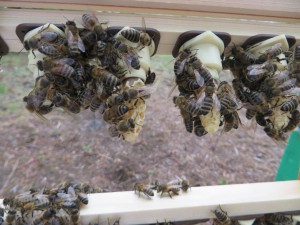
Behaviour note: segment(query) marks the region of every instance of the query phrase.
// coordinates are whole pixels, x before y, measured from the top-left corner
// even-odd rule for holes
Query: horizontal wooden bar
[[[171,54],[174,45],[177,39],[180,34],[189,30],[207,30],[227,32],[232,35],[232,41],[236,44],[241,44],[249,37],[258,34],[280,34],[284,33],[290,35],[295,36],[299,44],[300,36],[300,23],[281,22],[269,21],[245,20],[226,18],[196,17],[187,17],[172,15],[160,15],[144,14],[146,15],[119,13],[107,11],[102,12],[95,12],[100,21],[109,21],[108,26],[142,26],[142,17],[144,17],[146,22],[147,27],[157,29],[161,34],[161,39],[157,54]],[[62,23],[67,20],[62,16],[73,19],[80,24],[83,11],[76,11],[64,10],[66,11],[54,10],[26,9],[16,9],[8,8],[0,10],[0,33],[12,52],[17,52],[21,50],[22,45],[15,33],[15,29],[18,24],[27,22],[32,23],[45,23],[49,22],[54,23]]]
[[[169,1],[161,0],[155,0],[151,1],[145,0],[107,0],[100,3],[96,0],[88,0],[84,3],[91,7],[95,5],[117,6],[138,8],[139,7],[145,8],[162,9],[166,9],[183,10],[203,12],[227,13],[236,14],[259,15],[266,16],[284,17],[291,18],[300,18],[300,3],[296,0],[286,0],[283,4],[282,0],[267,0],[263,1],[259,0],[234,0],[230,1],[224,0],[188,0],[184,1],[178,0]],[[63,2],[59,0],[14,0],[10,2],[14,2],[21,4],[23,2],[28,3],[34,3],[45,2],[54,5]],[[68,4],[82,4],[82,0],[69,0],[64,2]]]
[[[200,220],[213,218],[214,216],[211,210],[215,209],[219,206],[232,217],[246,216],[254,218],[266,213],[284,212],[300,214],[300,180],[296,181],[272,182],[261,183],[239,184],[214,186],[196,187],[192,187],[190,191],[171,198],[165,195],[161,198],[159,193],[150,199],[146,197],[141,193],[141,198],[132,191],[103,193],[89,195],[89,204],[81,209],[80,214],[81,220],[83,225],[87,225],[91,222],[95,222],[105,224],[108,218],[112,221],[119,218],[121,219],[121,224],[144,224],[155,223],[158,221],[179,221]]]

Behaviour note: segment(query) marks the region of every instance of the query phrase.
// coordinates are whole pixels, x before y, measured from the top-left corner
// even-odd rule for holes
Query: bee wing
[[[174,84],[174,85],[169,92],[168,97],[169,98],[172,94],[173,93],[177,86],[177,84]]]
[[[75,189],[71,186],[69,186],[67,192],[67,193],[71,195],[76,196]]]
[[[71,66],[75,64],[75,60],[71,58],[60,58],[62,59],[58,59],[54,60],[54,63],[57,64],[66,64]]]
[[[202,87],[204,85],[205,81],[203,77],[201,75],[197,70],[194,70],[195,77],[197,82],[200,87]]]
[[[290,71],[288,70],[283,70],[285,71],[281,71],[281,72],[274,75],[273,77],[279,81],[279,83],[287,81],[289,78]]]
[[[253,69],[248,72],[248,75],[253,76],[255,76],[263,74],[268,71],[264,70],[266,69],[260,69],[256,68],[258,69]]]
[[[297,79],[295,78],[291,79],[290,79],[286,81],[277,87],[291,86],[295,85],[297,81]]]
[[[247,66],[247,70],[260,69],[261,69],[265,67],[265,63],[261,64],[254,64]]]
[[[82,40],[79,35],[78,33],[78,47],[80,51],[84,53],[85,51],[85,47]]]
[[[297,87],[293,88],[283,92],[283,95],[292,95],[299,96],[300,91],[300,87]]]
[[[197,100],[196,104],[197,102],[197,104],[201,104],[203,101],[205,97],[206,96],[204,91],[203,91]]]
[[[221,108],[221,104],[215,92],[212,97],[213,99],[213,101],[219,111]]]

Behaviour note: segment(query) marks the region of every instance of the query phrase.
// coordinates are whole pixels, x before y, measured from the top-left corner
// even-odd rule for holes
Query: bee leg
[[[140,198],[140,193],[141,193],[139,190],[139,196]]]
[[[168,191],[168,194],[171,199],[172,197],[172,196],[170,192],[172,191]]]
[[[34,56],[34,58],[35,60],[36,56],[33,49],[32,48],[32,53]]]

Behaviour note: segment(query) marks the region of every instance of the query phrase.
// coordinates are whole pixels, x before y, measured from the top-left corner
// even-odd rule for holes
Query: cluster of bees
[[[76,225],[80,224],[79,217],[81,205],[88,205],[88,193],[98,193],[103,191],[97,188],[93,188],[89,185],[85,183],[66,182],[61,184],[57,188],[49,189],[45,188],[41,189],[32,188],[27,192],[14,196],[15,197],[4,198],[3,203],[6,209],[0,208],[0,225],[32,225],[55,224],[67,225],[71,224]],[[3,219],[5,210],[6,212],[6,216],[5,220]]]
[[[237,111],[238,107],[238,103],[232,87],[228,82],[224,81],[218,84],[217,82],[212,76],[209,70],[195,55],[192,50],[186,49],[179,53],[174,65],[174,71],[179,92],[179,96],[174,96],[173,100],[175,105],[178,106],[185,125],[186,130],[191,133],[194,131],[195,135],[200,137],[205,135],[209,132],[212,133],[216,132],[214,127],[218,128],[224,124],[224,131],[227,132],[232,129],[236,129],[239,127],[240,121]],[[212,124],[213,129],[210,128]]]
[[[296,46],[294,52],[284,51],[280,42],[270,47],[258,57],[239,46],[233,46],[231,53],[222,60],[223,68],[231,70],[234,77],[231,83],[224,81],[218,83],[212,76],[208,68],[196,56],[195,50],[189,49],[185,49],[178,54],[174,66],[174,71],[179,92],[179,96],[174,96],[173,100],[175,105],[179,108],[187,131],[200,137],[209,133],[215,133],[219,126],[223,126],[222,132],[228,132],[233,129],[237,129],[242,124],[237,111],[242,108],[246,108],[246,118],[250,120],[255,120],[257,124],[264,127],[265,133],[276,141],[285,141],[287,137],[286,133],[295,129],[300,122],[299,102],[300,84],[300,46]],[[287,61],[287,65],[283,66],[279,63],[284,60]],[[277,57],[281,54],[286,55],[282,60]]]
[[[293,224],[293,220],[292,216],[289,216],[282,213],[269,213],[271,214],[266,214],[254,220],[253,225],[291,225]],[[238,225],[240,224],[238,220],[233,219],[229,217],[225,211],[221,209],[220,205],[218,208],[212,211],[214,213],[215,217],[213,220],[212,224],[215,225]]]
[[[145,184],[140,182],[134,185],[134,189],[135,193],[138,193],[139,197],[142,192],[146,197],[150,198],[154,196],[154,191],[155,191],[162,194],[160,196],[162,197],[164,193],[167,193],[170,198],[172,198],[172,195],[179,195],[180,191],[181,190],[185,192],[187,192],[189,188],[191,188],[189,181],[186,177],[182,176],[183,177],[178,177],[175,179],[171,181],[167,182],[161,182],[157,180],[149,184]]]
[[[296,46],[294,52],[284,51],[281,43],[277,43],[270,47],[257,57],[248,50],[234,46],[229,57],[224,60],[225,67],[229,68],[232,72],[234,76],[232,83],[237,97],[246,109],[246,118],[249,120],[255,120],[257,124],[263,127],[266,134],[276,141],[285,141],[287,137],[286,133],[295,129],[300,122],[300,113],[298,108],[300,99],[299,95],[300,91],[300,46]],[[280,61],[287,61],[287,65],[283,66]],[[278,55],[285,54],[285,57],[280,59]]]
[[[36,62],[39,71],[43,71],[43,75],[37,77],[34,88],[23,100],[26,104],[27,109],[41,117],[51,112],[54,107],[59,107],[71,114],[78,114],[82,110],[89,109],[94,112],[98,111],[103,115],[103,119],[111,125],[110,132],[112,136],[124,137],[125,133],[131,133],[142,128],[136,128],[142,125],[136,121],[138,116],[138,106],[145,104],[145,100],[150,94],[145,85],[153,84],[155,78],[155,74],[149,70],[146,75],[146,80],[141,80],[131,75],[132,71],[137,71],[141,69],[140,57],[138,54],[142,49],[154,43],[148,33],[131,28],[126,29],[121,31],[120,35],[116,38],[109,33],[104,23],[100,23],[97,18],[92,14],[85,14],[81,17],[84,28],[77,28],[75,21],[67,21],[64,25],[64,32],[57,32],[48,26],[44,26],[34,35],[23,42],[25,50],[32,50],[34,57],[36,52],[43,54],[43,57]],[[127,43],[131,43],[136,46],[134,47]]]

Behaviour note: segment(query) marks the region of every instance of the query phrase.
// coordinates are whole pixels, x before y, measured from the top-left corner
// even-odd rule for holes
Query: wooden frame
[[[226,32],[232,35],[232,42],[238,45],[243,43],[249,37],[260,33],[267,34],[280,34],[284,33],[293,36],[297,39],[297,43],[300,43],[300,28],[299,5],[296,0],[288,0],[283,4],[279,1],[257,1],[233,1],[231,2],[218,0],[212,1],[204,1],[190,0],[183,4],[179,0],[169,3],[165,1],[159,0],[149,2],[142,0],[103,1],[100,6],[99,1],[91,0],[87,1],[83,6],[80,0],[69,0],[68,3],[62,3],[57,0],[49,0],[41,2],[36,0],[26,1],[21,0],[15,1],[0,1],[0,32],[13,53],[22,50],[22,45],[15,33],[15,28],[18,24],[26,22],[33,23],[45,23],[49,22],[54,23],[61,23],[65,20],[63,16],[80,22],[80,16],[85,12],[92,11],[103,21],[108,21],[110,26],[142,26],[142,17],[144,17],[148,28],[155,28],[161,32],[161,40],[157,54],[171,54],[172,49],[177,39],[180,34],[189,30],[204,30],[221,31]]]
[[[62,23],[64,20],[63,16],[80,21],[80,16],[85,12],[92,11],[103,21],[109,21],[109,26],[141,26],[143,16],[146,21],[147,27],[155,28],[161,32],[161,39],[157,54],[171,54],[174,44],[181,33],[191,30],[207,30],[228,32],[232,35],[232,42],[238,45],[243,43],[249,37],[260,33],[275,34],[286,34],[294,36],[300,45],[300,5],[298,0],[272,0],[263,1],[257,0],[235,0],[231,1],[221,0],[206,1],[202,0],[189,0],[184,2],[180,0],[169,1],[157,0],[152,1],[140,0],[119,0],[103,1],[89,0],[83,5],[81,0],[70,0],[63,4],[58,0],[18,0],[8,1],[0,0],[0,33],[12,52],[17,52],[21,50],[22,44],[15,34],[15,27],[21,23]],[[200,219],[208,219],[213,217],[211,211],[219,205],[232,216],[250,215],[252,217],[258,214],[289,211],[300,212],[300,181],[288,181],[286,182],[275,182],[203,187],[196,187],[189,191],[173,198],[156,196],[152,199],[137,196],[132,192],[122,192],[91,194],[89,205],[81,210],[81,218],[84,224],[88,224],[89,220],[105,221],[109,218],[121,218],[122,224],[136,224],[161,222],[165,220],[176,221]]]
[[[160,194],[155,194],[154,198],[148,199],[142,192],[140,197],[132,191],[103,193],[89,195],[89,204],[81,209],[80,216],[83,225],[87,225],[91,222],[100,223],[102,225],[106,224],[108,217],[111,221],[121,218],[121,224],[127,225],[157,223],[155,222],[172,221],[207,220],[214,217],[211,211],[220,206],[223,210],[228,212],[228,215],[237,219],[253,219],[261,216],[266,213],[285,212],[288,214],[300,215],[300,180],[296,181],[273,182],[244,184],[223,185],[215,186],[193,187],[186,193],[180,193],[180,195],[171,198],[166,194],[161,199]],[[296,221],[300,218],[294,216]]]

